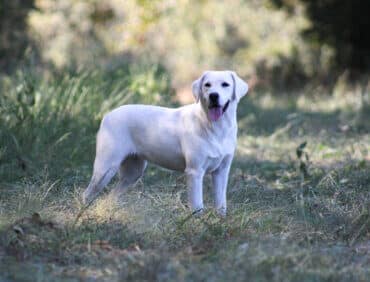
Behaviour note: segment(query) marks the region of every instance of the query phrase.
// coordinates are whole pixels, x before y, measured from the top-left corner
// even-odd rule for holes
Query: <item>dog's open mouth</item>
[[[229,101],[223,106],[225,107],[222,107],[218,105],[211,105],[209,108],[208,112],[208,116],[211,121],[217,121],[223,114],[227,110],[230,101]]]

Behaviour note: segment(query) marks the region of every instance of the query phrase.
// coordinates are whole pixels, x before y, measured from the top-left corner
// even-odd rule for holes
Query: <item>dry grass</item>
[[[241,103],[239,110],[239,145],[231,172],[228,193],[229,212],[227,218],[219,218],[211,208],[212,198],[209,178],[205,182],[205,198],[208,209],[202,217],[192,217],[187,207],[185,181],[181,174],[166,171],[150,166],[145,176],[120,199],[112,199],[109,193],[103,194],[91,208],[86,211],[74,226],[74,221],[81,206],[80,195],[88,182],[93,154],[93,142],[86,143],[88,155],[81,161],[71,161],[61,156],[57,166],[44,161],[41,170],[33,159],[26,161],[28,166],[33,164],[32,174],[22,172],[22,165],[11,167],[16,172],[1,168],[5,180],[1,182],[0,215],[1,242],[0,247],[0,281],[147,281],[151,280],[172,281],[367,281],[370,276],[370,136],[368,131],[358,131],[354,126],[356,97],[346,100],[324,97],[320,99],[309,98],[277,97],[256,93]],[[305,141],[307,145],[303,150],[303,159],[297,159],[296,148]],[[84,134],[93,139],[94,128]],[[302,161],[305,165],[307,176],[300,166]],[[53,150],[48,147],[51,154],[58,154],[57,149]],[[69,140],[65,146],[73,146],[73,140]],[[330,110],[324,105],[331,102]]]

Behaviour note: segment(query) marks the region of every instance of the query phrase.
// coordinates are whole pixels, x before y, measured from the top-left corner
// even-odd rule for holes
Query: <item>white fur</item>
[[[175,109],[153,106],[141,105],[124,105],[108,113],[103,119],[97,136],[96,155],[93,174],[90,184],[83,194],[83,199],[85,203],[91,202],[109,182],[114,175],[119,172],[119,184],[114,190],[119,193],[142,176],[148,161],[169,169],[186,172],[190,207],[194,212],[203,209],[203,191],[202,186],[203,178],[206,173],[211,173],[215,195],[215,207],[220,214],[226,214],[226,194],[228,175],[236,146],[237,132],[236,109],[240,98],[246,94],[249,86],[232,71],[207,71],[197,80],[193,82],[192,89],[197,103],[192,104]],[[219,105],[223,107],[229,102],[227,109],[217,121],[211,121],[208,117],[209,93],[219,93]]]

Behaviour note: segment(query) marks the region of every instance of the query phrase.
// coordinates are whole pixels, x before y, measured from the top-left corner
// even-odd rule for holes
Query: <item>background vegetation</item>
[[[0,1],[0,281],[123,281],[127,280],[196,281],[210,280],[215,281],[367,281],[370,274],[370,113],[368,24],[366,20],[366,1],[276,1],[133,1],[30,0],[26,1]],[[238,110],[239,130],[238,147],[230,176],[228,195],[229,215],[225,218],[217,217],[211,207],[213,197],[209,178],[205,182],[206,213],[201,217],[192,217],[187,207],[185,180],[181,174],[149,166],[146,175],[119,200],[110,198],[109,190],[76,221],[81,206],[80,197],[91,176],[96,132],[103,114],[121,104],[140,103],[176,106],[190,97],[190,82],[204,70],[213,68],[236,69],[252,86],[249,96],[242,100]]]

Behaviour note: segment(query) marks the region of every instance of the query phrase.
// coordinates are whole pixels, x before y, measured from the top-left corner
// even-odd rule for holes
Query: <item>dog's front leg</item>
[[[212,179],[214,191],[215,199],[215,207],[217,211],[220,215],[224,216],[226,215],[227,203],[226,197],[228,178],[229,173],[232,160],[232,157],[226,157],[218,168],[213,172],[212,173]]]
[[[186,169],[185,172],[187,177],[188,195],[190,206],[193,212],[201,212],[203,209],[203,181],[204,171],[199,170],[195,169]]]

